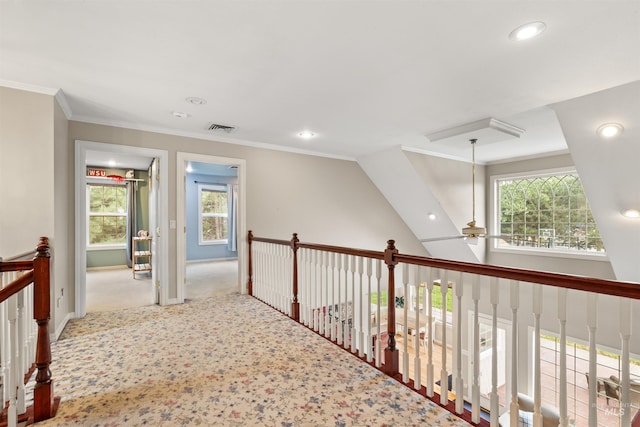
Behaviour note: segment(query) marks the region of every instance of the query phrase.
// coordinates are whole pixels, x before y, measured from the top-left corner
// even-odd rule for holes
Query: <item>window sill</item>
[[[586,252],[572,251],[549,250],[534,248],[509,248],[499,247],[501,248],[492,247],[489,251],[496,253],[501,253],[514,255],[539,256],[578,259],[583,260],[608,262],[610,257],[605,253]]]
[[[126,245],[124,244],[107,244],[105,245],[91,245],[86,247],[87,252],[88,251],[92,251],[111,250],[122,250],[126,249]]]
[[[199,244],[200,246],[219,245],[226,245],[228,244],[228,240],[220,240],[216,241],[200,241]]]

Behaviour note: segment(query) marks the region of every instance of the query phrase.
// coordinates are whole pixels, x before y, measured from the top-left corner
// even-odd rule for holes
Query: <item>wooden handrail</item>
[[[556,273],[529,270],[507,267],[468,263],[408,255],[398,254],[394,257],[398,262],[475,274],[540,284],[595,293],[636,299],[640,299],[640,283],[614,281],[610,280]]]
[[[0,272],[20,271],[24,271],[33,269],[33,259],[28,261],[4,261],[0,263]]]
[[[618,281],[557,273],[537,271],[507,267],[455,261],[395,253],[392,261],[461,272],[541,284],[557,287],[628,298],[640,300],[640,283]],[[296,247],[384,260],[385,252],[304,242],[298,242]],[[252,241],[257,241],[287,246],[291,245],[291,241],[257,237],[252,237]]]
[[[13,281],[0,290],[0,303],[5,301],[15,294],[19,292],[33,282],[33,271],[29,271],[17,279]]]

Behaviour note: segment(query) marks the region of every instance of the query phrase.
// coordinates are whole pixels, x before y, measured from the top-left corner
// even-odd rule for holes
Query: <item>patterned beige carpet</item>
[[[55,393],[63,398],[56,418],[39,424],[39,426],[185,426],[467,426],[464,422],[316,334],[249,296],[235,294],[191,301],[184,304],[166,307],[152,306],[109,312],[90,313],[84,318],[71,321],[60,340],[52,345],[53,361],[51,368],[55,384]]]

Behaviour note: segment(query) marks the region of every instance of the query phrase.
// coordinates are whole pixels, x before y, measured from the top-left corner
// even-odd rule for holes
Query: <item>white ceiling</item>
[[[0,0],[0,85],[50,92],[62,89],[67,114],[74,120],[117,125],[231,142],[271,146],[354,159],[396,145],[447,156],[469,158],[468,144],[432,144],[424,135],[489,117],[526,129],[521,139],[477,147],[477,161],[486,162],[566,150],[567,146],[550,105],[640,79],[640,1],[354,1],[197,1],[148,1]],[[548,29],[537,39],[516,43],[507,36],[517,25],[536,20],[545,21]],[[207,131],[211,122],[237,127],[232,133]],[[308,142],[295,135],[306,128],[318,134]],[[196,96],[207,100],[206,105],[192,105],[185,98]],[[188,113],[187,118],[175,118],[173,111]]]

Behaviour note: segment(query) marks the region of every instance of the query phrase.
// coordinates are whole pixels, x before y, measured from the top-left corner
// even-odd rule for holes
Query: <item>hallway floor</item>
[[[89,313],[85,318],[71,320],[59,340],[52,345],[53,362],[51,368],[56,394],[62,397],[57,416],[38,425],[44,426],[240,426],[345,426],[370,425],[464,427],[468,424],[320,336],[252,297],[236,294],[192,300],[182,304],[161,307],[156,305],[106,312]]]
[[[93,270],[87,271],[86,281],[87,285],[87,313],[117,310],[127,308],[141,307],[154,304],[154,289],[150,272],[138,273],[133,278],[131,269],[123,267],[122,268]],[[186,268],[187,284],[185,290],[185,299],[198,299],[238,292],[238,264],[236,260],[227,260],[223,261],[188,262]]]

